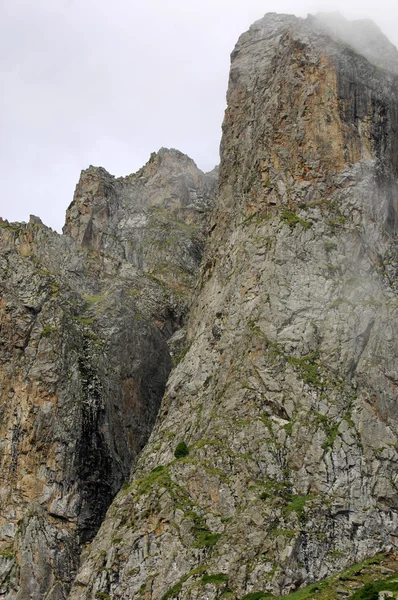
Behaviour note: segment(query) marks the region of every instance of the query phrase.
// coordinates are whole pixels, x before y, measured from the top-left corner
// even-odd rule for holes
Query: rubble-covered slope
[[[45,227],[38,218],[32,217],[29,224],[0,222],[0,452],[1,466],[0,497],[0,597],[9,599],[62,600],[67,594],[77,569],[81,548],[93,538],[110,504],[151,432],[172,364],[167,341],[183,323],[201,257],[206,231],[209,210],[216,192],[216,177],[204,175],[189,158],[177,151],[161,149],[137,174],[116,180],[103,169],[90,168],[81,175],[62,236]],[[134,254],[122,251],[123,247],[137,248],[142,244],[145,261],[137,261]],[[89,228],[93,237],[78,233],[87,231],[82,206],[95,216]],[[165,274],[161,269],[171,254],[176,268]],[[102,239],[95,227],[101,213]],[[101,210],[106,197],[106,212]]]
[[[305,20],[271,14],[254,24],[240,39],[233,53],[221,149],[220,194],[203,263],[197,300],[190,316],[186,355],[171,374],[155,428],[132,473],[130,484],[118,494],[80,569],[70,596],[71,600],[95,598],[207,600],[263,597],[266,593],[281,594],[327,576],[380,551],[396,547],[398,519],[397,471],[398,417],[397,253],[398,153],[398,76],[378,67],[350,47],[322,32],[312,18]]]

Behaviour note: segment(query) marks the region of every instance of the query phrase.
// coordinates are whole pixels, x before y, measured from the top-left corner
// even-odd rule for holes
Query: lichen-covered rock
[[[92,540],[115,494],[127,478],[138,454],[149,437],[173,362],[166,340],[183,324],[202,251],[208,217],[208,209],[214,199],[216,178],[202,174],[188,157],[176,151],[162,150],[136,175],[131,176],[107,187],[104,181],[114,179],[102,169],[91,168],[83,172],[75,199],[68,211],[66,230],[72,235],[60,235],[45,227],[36,216],[27,225],[0,221],[0,455],[2,476],[0,483],[0,596],[8,599],[59,600],[65,599],[76,572],[82,547]],[[87,230],[82,207],[89,198],[95,218]],[[124,245],[138,248],[144,239],[143,261],[137,261],[134,253],[123,252]],[[111,220],[109,224],[98,216],[105,196]],[[175,259],[169,274],[160,270],[170,253]],[[126,205],[128,198],[136,209]],[[100,235],[98,222],[105,230]],[[142,185],[145,192],[135,192]]]
[[[70,600],[93,598],[214,600],[221,597],[239,599],[248,594],[281,594],[318,579],[383,550],[396,547],[398,526],[397,302],[398,77],[388,70],[380,69],[350,47],[319,30],[319,24],[289,16],[267,15],[241,37],[233,53],[221,152],[220,194],[203,263],[198,297],[189,319],[187,350],[170,377],[154,431],[133,472],[129,486],[118,494],[76,577]]]

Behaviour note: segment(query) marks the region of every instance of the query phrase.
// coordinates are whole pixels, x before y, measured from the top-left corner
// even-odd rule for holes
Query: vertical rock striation
[[[103,169],[91,167],[83,172],[68,213],[63,237],[45,227],[38,218],[32,217],[29,225],[0,221],[0,451],[1,469],[0,492],[0,594],[3,599],[64,600],[76,573],[81,549],[92,540],[112,500],[129,473],[152,428],[172,365],[167,341],[184,320],[206,237],[208,212],[215,195],[216,177],[204,175],[189,158],[177,151],[161,149],[138,174],[116,180]],[[170,270],[165,269],[170,256]]]
[[[130,486],[118,494],[77,576],[70,600],[93,598],[214,600],[220,596],[237,599],[251,593],[285,593],[380,551],[396,547],[398,519],[397,471],[398,457],[397,289],[398,109],[398,53],[389,46],[387,68],[380,68],[380,46],[375,59],[370,48],[367,57],[328,33],[318,19],[269,14],[255,24],[240,39],[233,53],[221,149],[220,194],[200,275],[200,289],[188,323],[188,350],[170,377],[155,428],[131,475]]]

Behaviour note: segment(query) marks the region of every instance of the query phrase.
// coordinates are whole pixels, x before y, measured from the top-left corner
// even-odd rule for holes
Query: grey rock
[[[188,319],[186,353],[170,376],[155,427],[131,474],[130,486],[117,495],[79,571],[69,599],[94,598],[102,593],[114,598],[167,598],[215,600],[223,588],[203,584],[203,574],[226,574],[234,599],[257,591],[285,594],[380,552],[396,547],[398,516],[396,482],[398,429],[396,372],[397,347],[397,175],[398,79],[391,71],[378,68],[343,42],[319,30],[319,22],[272,14],[257,22],[240,38],[233,52],[221,151],[219,199],[211,216],[211,233],[204,255],[196,298]],[[181,440],[189,446],[189,455],[175,460],[174,451]]]
[[[31,216],[29,224],[0,221],[0,437],[1,459],[0,571],[3,597],[13,600],[65,599],[76,573],[81,552],[93,539],[115,494],[121,487],[151,431],[172,365],[167,339],[184,324],[207,230],[208,212],[215,196],[215,175],[205,176],[188,157],[176,151],[160,150],[139,173],[117,181],[102,168],[83,171],[74,199],[68,210],[65,231],[62,236],[44,226],[39,218]]]

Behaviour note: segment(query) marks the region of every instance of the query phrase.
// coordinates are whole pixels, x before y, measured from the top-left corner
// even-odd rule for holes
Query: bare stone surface
[[[162,149],[136,174],[116,180],[103,169],[91,167],[83,171],[69,210],[63,237],[44,226],[38,217],[31,216],[29,224],[0,222],[0,445],[1,469],[0,492],[0,597],[9,599],[64,600],[76,573],[81,549],[92,540],[112,500],[129,473],[152,428],[172,365],[167,339],[183,325],[204,244],[209,209],[215,197],[216,177],[204,175],[189,158],[177,151]]]
[[[70,600],[93,598],[214,600],[222,596],[233,600],[255,592],[282,594],[329,575],[378,552],[396,547],[398,518],[397,473],[397,354],[397,275],[398,77],[391,72],[390,62],[380,69],[343,42],[328,35],[314,20],[271,14],[258,21],[241,37],[233,52],[221,151],[219,198],[211,222],[211,234],[202,264],[197,299],[189,317],[185,352],[170,377],[154,430],[132,473],[129,486],[118,494],[78,572]]]

